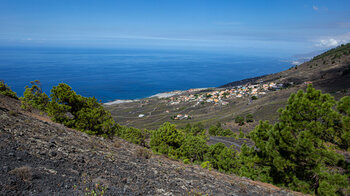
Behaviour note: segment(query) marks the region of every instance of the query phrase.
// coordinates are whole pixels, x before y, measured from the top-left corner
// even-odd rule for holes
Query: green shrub
[[[17,99],[18,99],[18,98],[15,92],[13,92],[9,86],[3,81],[0,81],[0,94],[11,97]]]
[[[146,146],[146,138],[147,140],[150,136],[150,131],[149,131],[146,129],[143,130],[131,127],[121,127],[116,130],[116,135],[128,141],[142,146]]]
[[[203,129],[201,124],[194,125],[193,127],[188,124],[184,130],[177,129],[175,125],[165,122],[159,129],[152,132],[151,136],[150,145],[153,151],[163,154],[167,154],[169,158],[178,159],[180,158],[184,160],[187,159],[191,162],[201,162],[204,160],[204,156],[207,152],[208,147],[207,142],[207,137],[205,134],[205,130]]]
[[[236,157],[237,155],[235,150],[231,147],[230,148],[226,147],[221,151],[221,152],[218,157],[217,164],[218,164],[218,168],[217,169],[222,172],[231,173],[235,172],[238,166],[236,159]]]
[[[236,116],[235,121],[236,124],[237,122],[240,126],[244,125],[244,117],[240,116]]]
[[[245,136],[242,130],[243,129],[239,129],[239,138],[244,138]]]
[[[211,125],[209,128],[208,133],[209,131],[209,135],[216,136],[218,134],[217,131],[218,127],[215,125]]]
[[[204,128],[203,124],[199,122],[200,123],[197,123],[193,125],[192,126],[189,122],[186,126],[184,130],[185,134],[188,135],[198,135],[205,136],[206,134],[206,130]]]
[[[228,129],[221,129],[219,132],[219,136],[228,137],[235,137],[235,134],[232,130]]]
[[[247,123],[254,122],[253,115],[252,114],[248,114],[247,116],[246,114],[246,121]]]
[[[97,102],[98,101],[94,98],[87,98],[85,99],[86,105],[83,107],[77,112],[72,115],[77,116],[74,120],[75,124],[75,128],[79,129],[79,130],[87,132],[89,134],[97,135],[110,136],[114,135],[115,131],[115,126],[114,128],[115,123],[109,111],[105,110],[101,104]]]
[[[178,150],[181,146],[185,138],[185,134],[182,130],[176,129],[176,126],[168,122],[166,122],[158,129],[154,131],[153,132],[151,136],[150,145],[152,149],[156,152],[169,155],[175,158],[179,158],[179,155]]]
[[[183,142],[183,143],[179,149],[179,151],[182,157],[185,157],[193,162],[198,161],[202,162],[204,160],[204,156],[207,152],[208,148],[207,141],[201,137],[197,136],[187,136]]]
[[[101,104],[97,102],[97,99],[93,97],[87,98],[77,94],[73,91],[71,87],[61,82],[58,86],[54,86],[51,91],[51,100],[47,107],[47,111],[49,115],[56,122],[62,123],[69,127],[75,128],[79,130],[84,131],[89,134],[100,135],[105,137],[109,136],[110,137],[114,135],[117,128],[117,126],[112,117],[109,111],[105,110]]]
[[[211,165],[212,163],[213,168],[218,169],[219,167],[219,155],[220,155],[224,148],[226,148],[225,144],[224,144],[220,142],[210,146],[209,147],[207,154],[205,156],[205,160],[210,161]]]
[[[42,91],[41,84],[39,80],[37,80],[30,82],[32,85],[30,89],[27,85],[25,88],[25,90],[23,95],[24,96],[20,98],[21,102],[21,107],[24,109],[30,110],[32,108],[38,109],[42,111],[46,111],[46,108],[49,102],[49,97]]]
[[[209,161],[205,161],[207,162],[203,162],[201,165],[202,168],[204,169],[208,169],[210,171],[213,169],[212,166]]]
[[[215,144],[210,146],[206,155],[205,156],[205,160],[209,161],[213,168],[217,169],[222,172],[231,173],[238,169],[236,168],[238,167],[236,159],[236,153],[234,149],[232,148],[228,148],[222,143],[217,143]]]
[[[220,122],[219,122],[215,125],[210,126],[209,131],[208,130],[209,134],[209,135],[216,136],[230,137],[234,137],[235,134],[229,129],[223,129]]]
[[[183,160],[184,165],[185,164],[189,164],[190,162],[190,160],[186,158],[186,159]]]

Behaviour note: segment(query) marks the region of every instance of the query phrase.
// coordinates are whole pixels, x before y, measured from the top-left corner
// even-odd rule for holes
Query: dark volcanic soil
[[[185,165],[180,162],[169,159],[159,155],[154,155],[148,150],[116,138],[112,140],[87,135],[81,132],[73,130],[52,122],[43,116],[23,111],[19,108],[19,101],[5,97],[0,95],[0,195],[83,195],[96,192],[108,195],[196,195],[200,194],[217,195],[290,195],[295,194],[268,184],[257,182],[231,175],[227,175],[201,168],[195,165]]]

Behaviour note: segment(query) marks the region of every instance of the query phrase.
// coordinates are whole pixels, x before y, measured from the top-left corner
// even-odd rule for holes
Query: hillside
[[[217,195],[301,195],[297,193],[293,193],[268,184],[257,182],[231,175],[222,174],[216,171],[209,171],[196,165],[186,165],[179,161],[171,160],[161,155],[156,155],[145,149],[117,138],[111,140],[100,137],[90,136],[82,132],[67,128],[60,124],[54,123],[46,117],[34,112],[28,112],[21,109],[19,100],[0,95],[0,195],[90,195],[103,193],[107,195],[200,195],[204,194]]]
[[[126,103],[117,104],[105,106],[112,114],[115,120],[122,125],[133,126],[139,128],[153,129],[159,127],[162,123],[167,121],[176,124],[180,127],[184,127],[188,123],[195,123],[200,122],[207,127],[218,122],[223,123],[225,128],[228,128],[238,134],[240,128],[244,132],[248,132],[252,130],[259,120],[267,120],[274,121],[278,116],[277,109],[285,106],[287,100],[290,94],[296,92],[300,89],[305,89],[308,83],[312,83],[315,88],[322,90],[322,92],[329,93],[337,99],[350,94],[349,87],[350,89],[350,43],[326,52],[316,57],[310,61],[281,72],[264,76],[229,83],[218,88],[196,91],[194,90],[184,91],[182,95],[176,95],[166,98],[148,98]],[[177,104],[172,104],[173,100],[205,94],[215,91],[222,91],[229,90],[241,85],[258,84],[272,84],[270,83],[282,84],[284,87],[278,90],[266,91],[266,94],[258,95],[258,99],[254,100],[249,96],[222,98],[222,100],[225,104],[210,103],[204,102],[199,103],[188,101],[181,101]],[[234,118],[238,115],[246,115],[252,113],[255,122],[239,126],[234,122]],[[181,120],[175,120],[171,117],[178,115],[184,115],[186,114],[192,118]],[[144,116],[139,117],[140,113]]]
[[[113,113],[118,112],[122,115],[129,116],[127,121],[116,121],[126,126],[120,126],[95,98],[87,98],[75,93],[69,85],[62,83],[52,88],[50,98],[37,85],[39,81],[31,82],[32,88],[27,87],[23,97],[18,99],[16,95],[4,82],[0,83],[0,150],[1,158],[0,167],[1,177],[0,190],[3,195],[50,195],[54,194],[73,195],[214,195],[279,195],[298,194],[267,184],[250,180],[259,180],[306,193],[322,194],[326,195],[337,192],[341,195],[348,193],[349,140],[349,115],[350,96],[335,102],[332,96],[324,94],[309,86],[306,92],[301,91],[296,95],[289,95],[300,89],[305,89],[308,84],[313,83],[315,87],[331,93],[337,99],[349,94],[349,45],[345,45],[315,57],[312,61],[279,73],[245,80],[232,86],[209,89],[193,89],[165,97],[154,97],[122,104],[107,106]],[[177,124],[181,129],[170,123],[165,123],[157,129],[149,131],[130,127],[134,122],[139,127],[154,126],[165,121],[170,121]],[[269,120],[277,123],[261,122],[246,138],[244,133],[250,132],[257,124],[259,120]],[[289,105],[278,116],[277,109],[284,106],[289,96]],[[249,177],[249,179],[220,173],[218,171]],[[185,125],[189,122],[200,122],[199,124]]]

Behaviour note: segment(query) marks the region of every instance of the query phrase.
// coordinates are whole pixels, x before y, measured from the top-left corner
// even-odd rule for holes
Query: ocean
[[[172,50],[118,49],[39,48],[0,48],[0,80],[4,80],[19,96],[23,96],[24,87],[34,80],[41,80],[43,91],[49,94],[52,87],[62,82],[69,84],[78,94],[89,97],[93,96],[104,103],[118,99],[135,99],[148,97],[157,93],[194,88],[216,87],[234,81],[281,71],[289,68],[291,64],[278,57],[260,57],[249,55],[240,55],[228,53]]]

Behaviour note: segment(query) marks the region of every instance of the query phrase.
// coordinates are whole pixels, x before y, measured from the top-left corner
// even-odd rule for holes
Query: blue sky
[[[242,51],[258,53],[268,52],[272,53],[295,54],[330,48],[350,41],[350,0],[248,0],[244,1],[222,0],[145,0],[141,1],[133,0],[42,0],[0,0],[0,46],[53,46],[119,48],[158,48],[191,49],[231,51]]]

